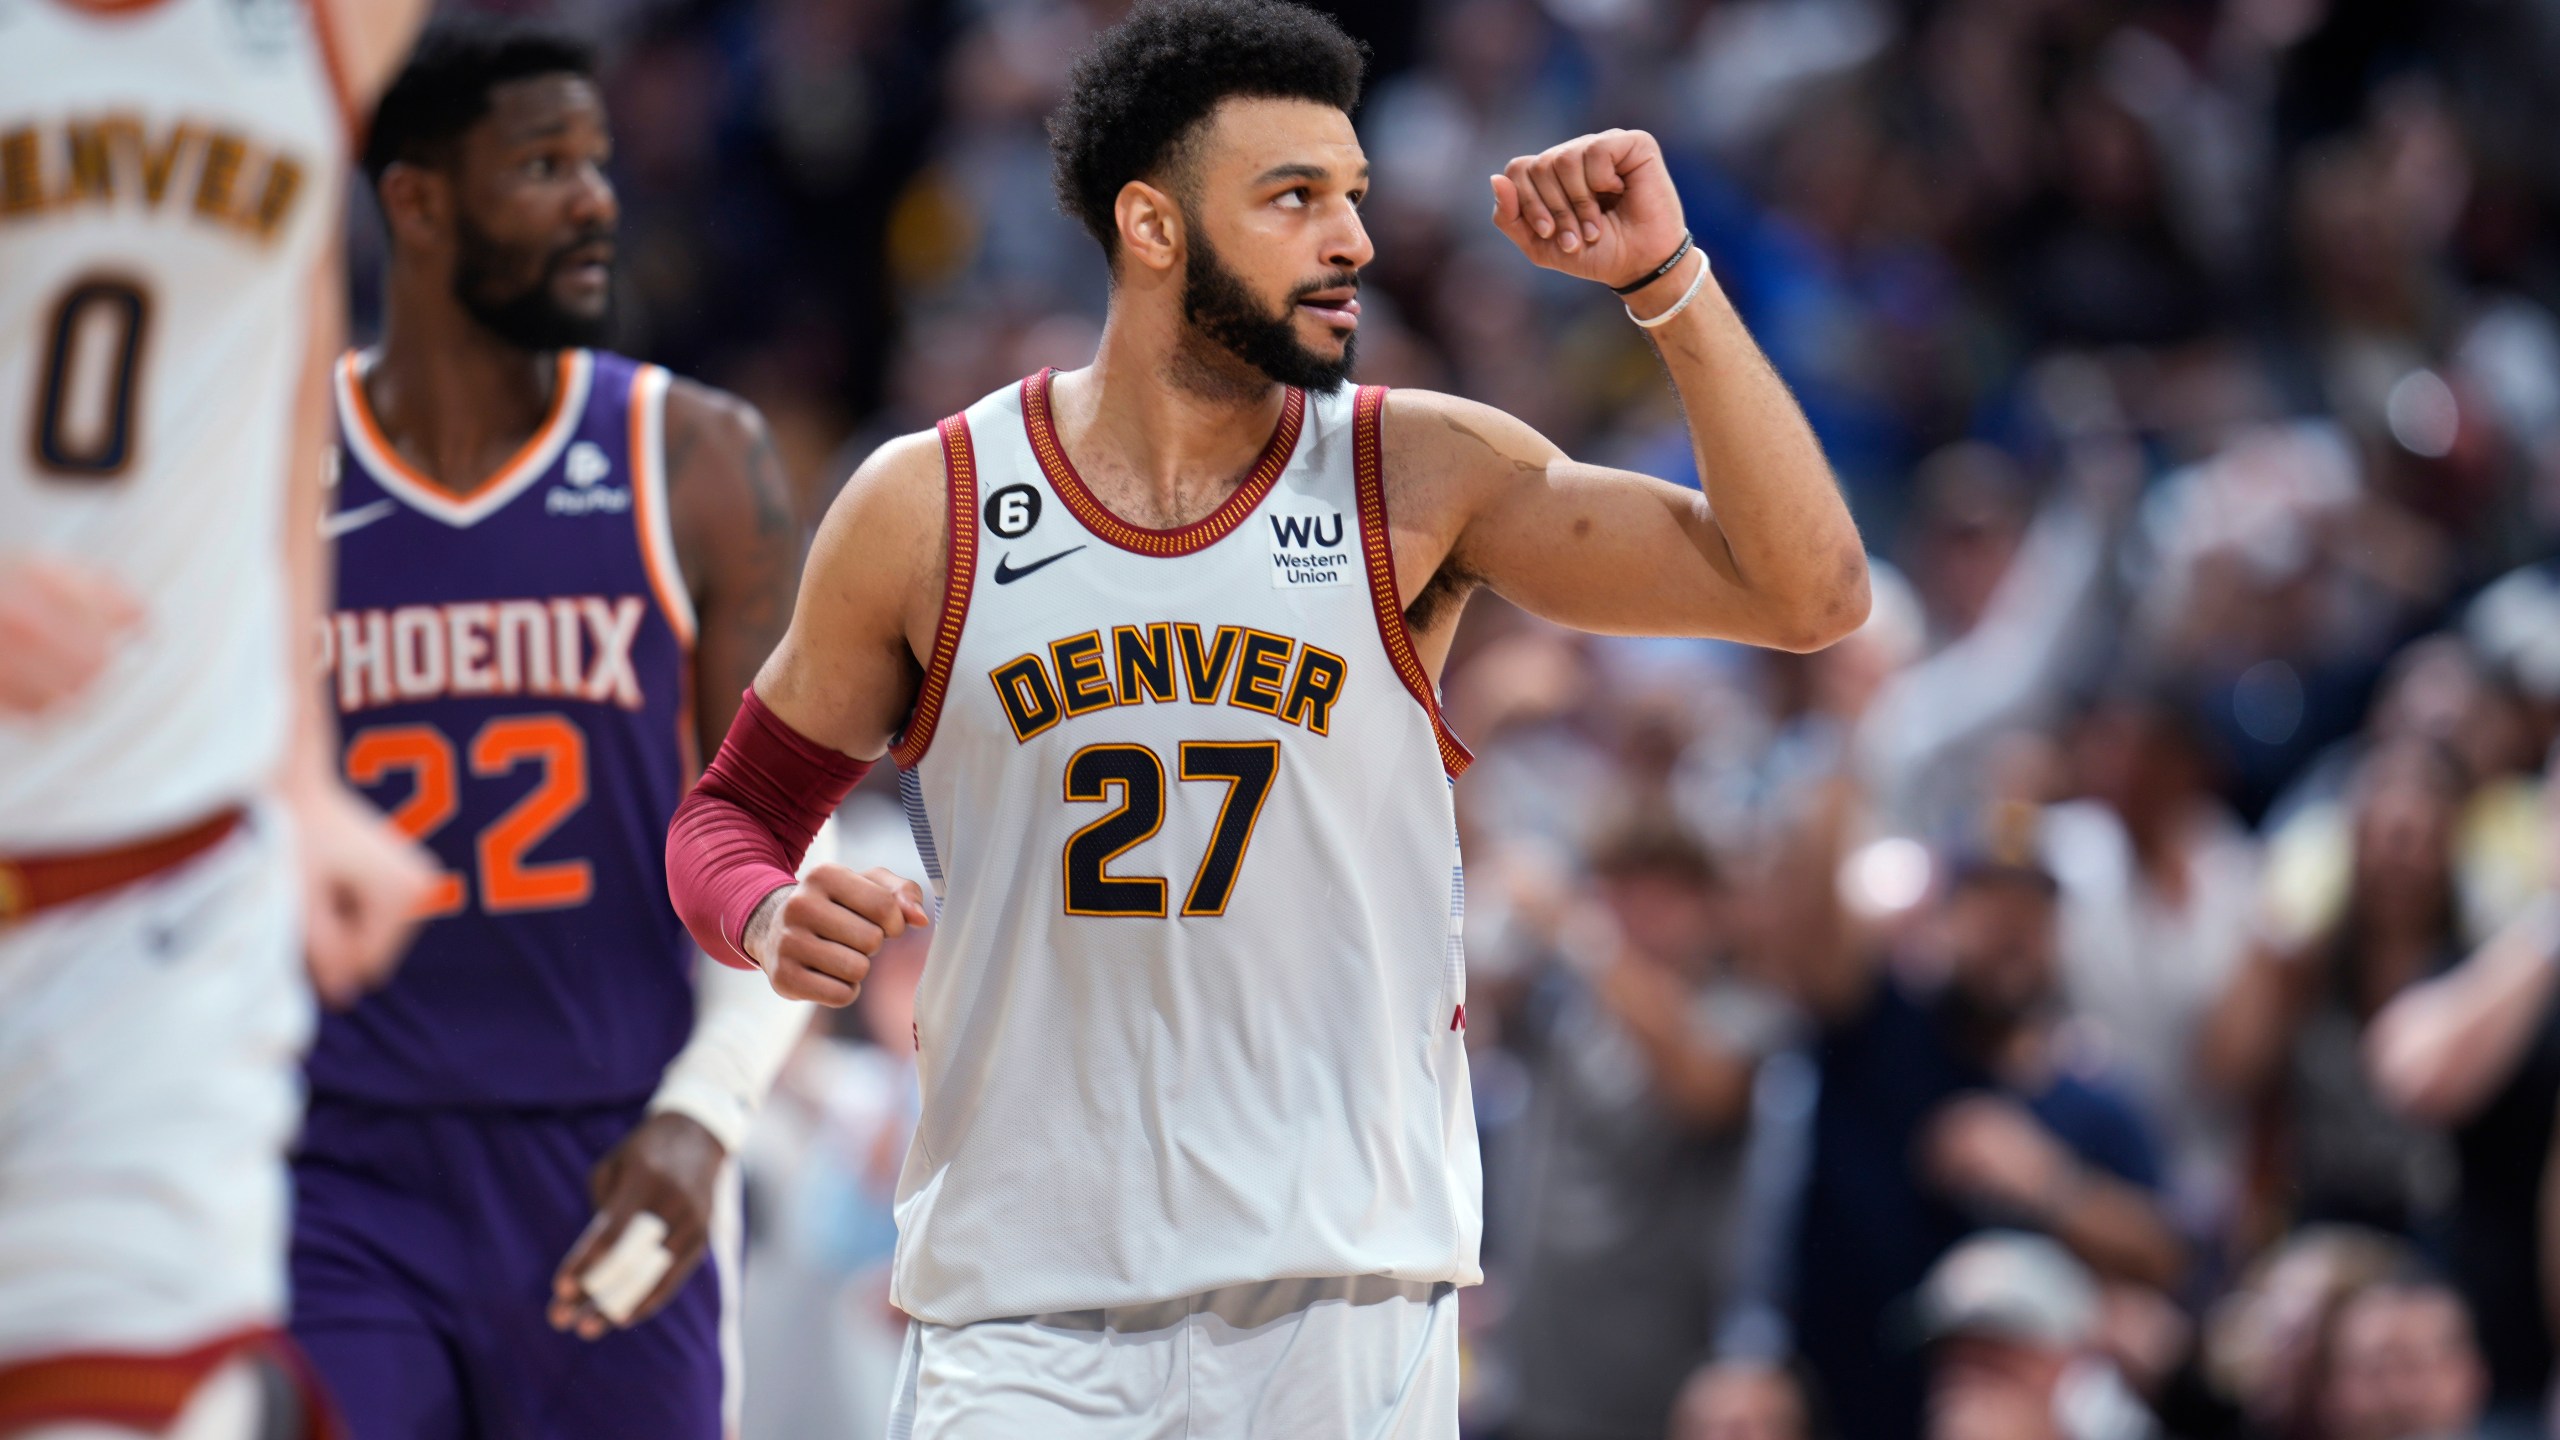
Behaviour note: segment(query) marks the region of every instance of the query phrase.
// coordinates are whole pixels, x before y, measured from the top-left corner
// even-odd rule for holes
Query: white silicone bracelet
[[[1666,324],[1686,309],[1701,291],[1712,267],[1703,247],[1696,250],[1700,263],[1696,276],[1677,302],[1660,314],[1648,319],[1637,315],[1630,305],[1625,307],[1630,320],[1642,328],[1650,330]]]

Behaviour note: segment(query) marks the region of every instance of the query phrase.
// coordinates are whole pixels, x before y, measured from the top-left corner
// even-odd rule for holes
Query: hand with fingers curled
[[[438,876],[429,854],[335,776],[302,770],[289,777],[283,793],[299,835],[296,851],[303,879],[304,944],[307,970],[319,999],[331,1008],[343,1010],[389,980],[404,956]]]
[[[919,885],[882,867],[859,872],[828,863],[814,868],[797,884],[777,888],[757,905],[745,930],[745,952],[765,971],[776,993],[837,1008],[855,1000],[874,956],[887,940],[930,923]]]
[[[1628,294],[1631,307],[1645,310],[1680,294],[1693,278],[1694,267],[1687,263],[1661,268],[1682,249],[1687,236],[1681,203],[1656,140],[1647,132],[1613,129],[1573,139],[1534,155],[1515,157],[1490,181],[1495,201],[1492,222],[1536,265],[1601,283]],[[1652,281],[1629,293],[1624,288],[1648,280]]]
[[[670,1111],[651,1114],[596,1165],[589,1182],[597,1213],[557,1269],[547,1316],[553,1328],[591,1340],[647,1321],[673,1299],[707,1254],[717,1185],[726,1153],[719,1140],[693,1118]],[[644,1266],[620,1266],[626,1233],[643,1223],[655,1237]],[[607,1277],[608,1265],[628,1272],[624,1277]]]

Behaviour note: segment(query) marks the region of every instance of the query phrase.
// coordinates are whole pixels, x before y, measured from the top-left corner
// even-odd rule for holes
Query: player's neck
[[[549,417],[559,376],[556,352],[527,350],[502,340],[455,307],[403,307],[394,302],[387,315],[384,336],[364,383],[367,404],[385,437],[410,465],[440,488],[458,494],[469,493],[513,458]]]
[[[1093,366],[1055,378],[1050,399],[1060,442],[1100,501],[1127,520],[1157,528],[1176,528],[1206,516],[1229,496],[1261,455],[1279,421],[1286,397],[1282,385],[1206,387],[1176,383],[1166,374],[1173,336],[1142,334],[1117,313],[1106,329]]]

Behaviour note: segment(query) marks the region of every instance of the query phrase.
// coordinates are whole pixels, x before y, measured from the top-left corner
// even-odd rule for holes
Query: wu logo
[[[1308,587],[1347,587],[1353,568],[1351,555],[1341,548],[1348,532],[1343,511],[1332,510],[1309,514],[1270,516],[1273,532],[1271,583],[1275,589],[1302,590]]]
[[[1284,548],[1338,548],[1344,537],[1344,517],[1339,511],[1327,516],[1286,516],[1276,515],[1271,517],[1277,543]],[[1329,522],[1330,534],[1325,530]]]

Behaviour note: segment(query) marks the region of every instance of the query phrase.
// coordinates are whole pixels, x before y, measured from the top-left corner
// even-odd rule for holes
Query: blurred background
[[[1666,379],[1606,293],[1532,269],[1488,226],[1485,178],[1511,156],[1612,124],[1659,136],[1716,273],[1812,417],[1879,562],[1874,619],[1817,657],[1569,635],[1478,595],[1444,677],[1452,721],[1480,757],[1457,791],[1469,868],[1469,1036],[1487,1164],[1487,1284],[1466,1294],[1469,1435],[1514,1440],[2221,1440],[2446,1440],[2546,1432],[2559,1278],[2560,923],[2545,762],[2560,718],[2560,140],[2560,4],[2550,0],[1395,0],[1330,7],[1375,57],[1359,127],[1376,168],[1359,379],[1457,391],[1518,413],[1578,456],[1697,483]],[[1089,359],[1106,296],[1099,252],[1052,204],[1043,123],[1079,43],[1125,8],[1108,0],[570,0],[489,6],[579,31],[605,47],[624,217],[620,348],[742,393],[766,412],[812,519],[867,449],[1041,366]],[[748,1440],[876,1436],[903,1326],[885,1300],[890,1193],[914,1103],[905,1011],[920,953],[904,949],[793,1063],[749,1157]],[[892,804],[859,795],[848,820],[862,862],[914,866]],[[370,203],[357,201],[359,331],[374,310]]]

